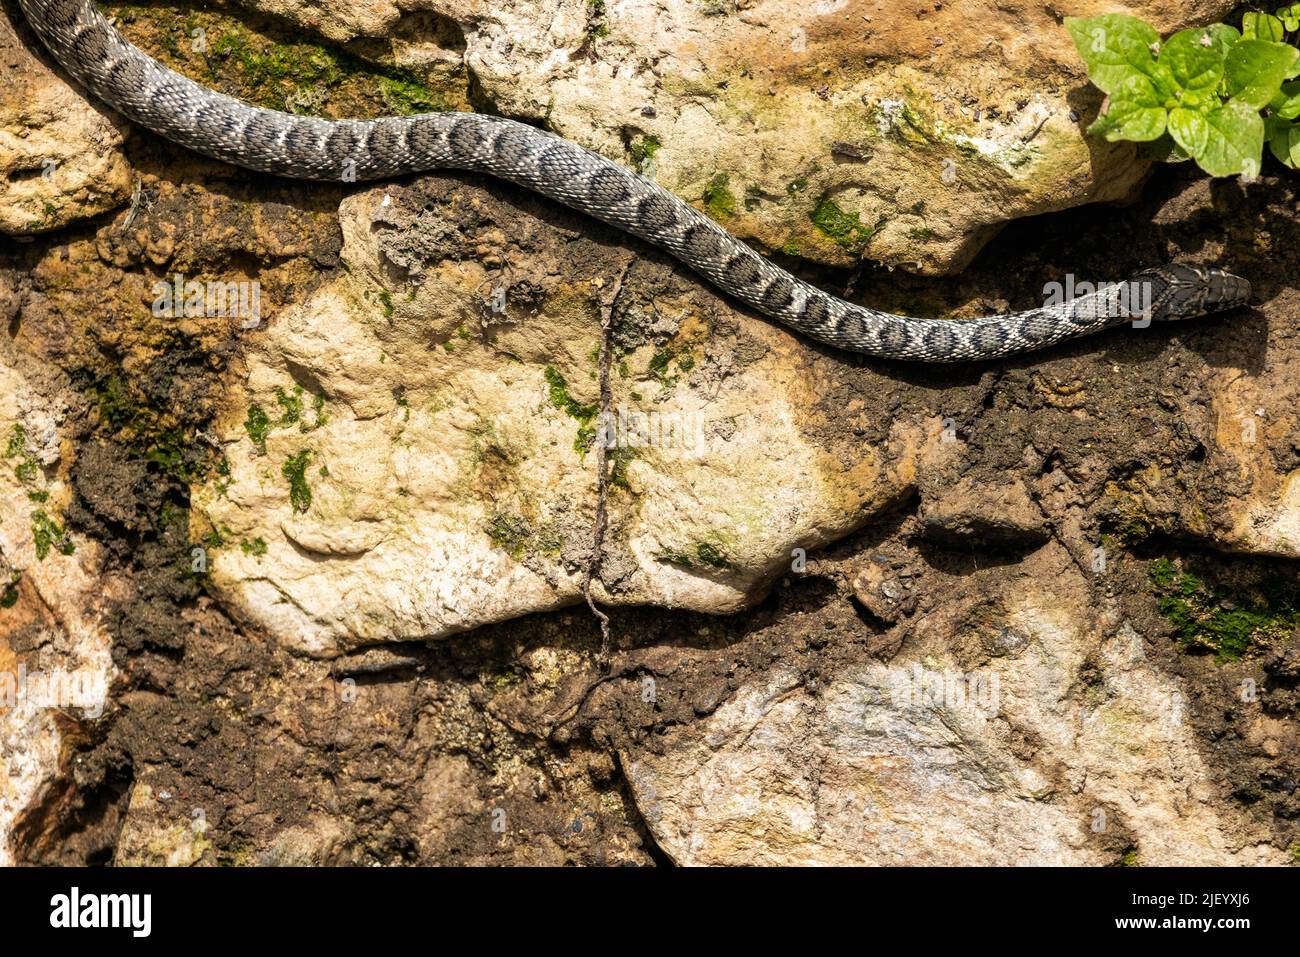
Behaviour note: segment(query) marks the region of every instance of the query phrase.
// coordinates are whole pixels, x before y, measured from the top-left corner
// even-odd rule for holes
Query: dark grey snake
[[[89,91],[133,121],[174,142],[220,160],[275,175],[314,180],[374,180],[438,168],[457,168],[501,177],[620,228],[665,250],[732,296],[768,316],[837,348],[889,358],[927,362],[980,360],[1024,352],[1135,320],[1180,319],[1243,305],[1250,295],[1249,282],[1221,270],[1183,265],[1164,265],[1073,300],[1033,310],[966,321],[912,319],[875,311],[836,298],[778,268],[689,205],[636,173],[562,138],[515,121],[486,115],[447,112],[369,121],[334,121],[265,110],[214,92],[162,66],[123,39],[89,0],[18,0],[31,25],[60,64]]]

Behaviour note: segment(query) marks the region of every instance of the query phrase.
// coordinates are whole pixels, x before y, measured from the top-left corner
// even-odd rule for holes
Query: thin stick
[[[609,616],[596,605],[591,593],[591,587],[596,568],[601,560],[604,538],[608,523],[607,502],[608,481],[607,477],[609,412],[612,396],[610,377],[612,354],[610,334],[614,309],[630,267],[630,261],[615,279],[601,305],[601,342],[599,356],[600,425],[596,434],[597,504],[593,530],[592,551],[585,571],[582,588],[587,605],[600,623],[602,637],[600,659],[602,670],[609,667],[610,636]]]

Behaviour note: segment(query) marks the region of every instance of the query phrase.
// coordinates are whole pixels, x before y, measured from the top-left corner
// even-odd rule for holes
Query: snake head
[[[1158,320],[1175,320],[1195,317],[1239,307],[1248,304],[1252,285],[1245,279],[1217,268],[1195,266],[1184,264],[1170,264],[1142,272],[1135,277],[1136,282],[1150,284],[1151,317]]]

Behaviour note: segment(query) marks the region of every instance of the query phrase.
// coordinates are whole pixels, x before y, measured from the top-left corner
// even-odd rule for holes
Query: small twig
[[[1042,119],[1034,129],[1034,130],[1021,140],[1023,144],[1027,144],[1036,138],[1051,117],[1050,113]]]
[[[609,410],[612,399],[610,376],[612,353],[610,337],[614,309],[630,267],[630,261],[623,268],[610,287],[601,304],[601,344],[599,354],[600,427],[596,432],[597,504],[594,524],[591,556],[585,570],[582,588],[587,605],[600,623],[602,639],[600,657],[601,669],[608,669],[610,644],[609,616],[595,604],[590,591],[596,568],[601,561],[604,537],[607,528],[608,454],[607,430],[609,426]]]
[[[143,193],[142,186],[142,179],[137,177],[133,191],[131,205],[127,215],[118,230],[124,232],[129,228],[137,214],[142,198]]]

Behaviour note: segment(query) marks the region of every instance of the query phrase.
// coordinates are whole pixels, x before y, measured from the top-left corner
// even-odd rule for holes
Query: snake
[[[217,160],[274,176],[313,181],[363,182],[446,168],[486,174],[518,185],[631,234],[668,253],[727,294],[765,316],[837,349],[888,359],[926,363],[973,362],[1019,354],[1128,323],[1141,327],[1155,321],[1186,319],[1243,306],[1250,300],[1250,282],[1223,269],[1175,262],[1146,269],[1121,282],[1103,283],[1085,294],[1034,309],[969,319],[914,318],[875,310],[829,294],[770,261],[699,210],[645,176],[561,136],[517,120],[479,113],[449,111],[363,120],[318,118],[261,108],[210,89],[162,65],[127,41],[90,0],[17,0],[31,26],[56,61],[88,92],[129,120],[170,141]]]

